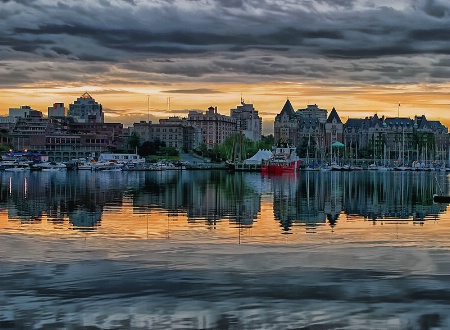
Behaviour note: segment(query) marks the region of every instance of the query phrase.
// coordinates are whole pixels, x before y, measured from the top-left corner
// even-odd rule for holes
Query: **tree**
[[[257,142],[258,146],[258,149],[266,149],[271,150],[272,148],[275,144],[275,140],[273,135],[271,134],[270,134],[266,136],[262,135],[261,139],[262,140]]]
[[[127,140],[128,148],[130,150],[137,150],[138,146],[139,148],[141,143],[140,140],[140,136],[136,132],[132,132],[130,136],[129,136]]]

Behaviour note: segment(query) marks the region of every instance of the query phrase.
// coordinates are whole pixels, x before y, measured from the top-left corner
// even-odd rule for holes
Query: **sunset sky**
[[[66,107],[86,91],[104,107],[106,122],[122,122],[126,126],[141,120],[155,120],[169,116],[185,116],[189,110],[205,110],[210,106],[217,106],[219,113],[229,115],[230,109],[238,105],[242,96],[246,103],[252,103],[264,119],[264,133],[272,132],[274,119],[288,97],[296,110],[312,103],[329,110],[335,107],[344,122],[350,117],[363,117],[375,114],[391,117],[423,115],[450,125],[450,2],[446,0],[158,0],[80,0],[66,1],[44,0],[0,0],[0,115],[6,115],[10,107],[28,105],[47,114],[47,107],[56,102],[64,102]]]

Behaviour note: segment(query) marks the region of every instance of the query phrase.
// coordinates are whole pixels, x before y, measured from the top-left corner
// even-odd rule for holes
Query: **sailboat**
[[[310,161],[310,156],[309,158],[310,152],[310,134],[308,137],[307,151],[306,156],[306,167],[304,169],[305,171],[309,171],[318,170],[318,168],[315,168],[311,166]]]

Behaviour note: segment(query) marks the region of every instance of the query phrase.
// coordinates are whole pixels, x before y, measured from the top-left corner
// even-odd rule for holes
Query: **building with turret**
[[[274,136],[276,143],[280,141],[285,141],[295,145],[299,145],[298,132],[298,128],[297,117],[294,109],[289,99],[287,99],[280,113],[275,117],[274,126]]]

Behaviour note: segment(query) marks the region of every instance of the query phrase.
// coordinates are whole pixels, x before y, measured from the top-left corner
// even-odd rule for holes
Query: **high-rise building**
[[[206,113],[199,111],[190,111],[188,114],[188,121],[189,125],[201,129],[202,138],[208,149],[210,149],[223,143],[228,136],[237,133],[237,127],[236,120],[228,116],[219,114],[217,111],[217,107],[209,107]]]
[[[230,117],[236,120],[237,128],[238,131],[242,132],[243,135],[253,141],[260,141],[262,133],[262,118],[259,117],[258,112],[254,107],[253,104],[246,104],[241,98],[241,105],[239,105],[234,109],[230,110]]]
[[[86,123],[90,121],[98,123],[104,123],[104,114],[102,110],[102,105],[97,102],[86,92],[78,98],[74,103],[69,105],[68,116],[73,117],[79,122],[83,122]]]
[[[65,110],[64,103],[54,103],[53,106],[49,107],[48,108],[48,116],[49,118],[54,117],[64,117],[65,115]]]

